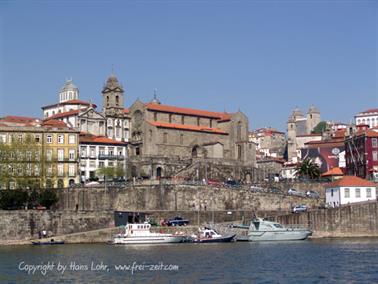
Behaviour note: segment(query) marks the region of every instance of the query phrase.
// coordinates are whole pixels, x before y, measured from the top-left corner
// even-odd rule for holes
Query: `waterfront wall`
[[[306,213],[282,215],[277,217],[277,221],[286,224],[304,224],[309,226],[314,232],[313,237],[345,237],[378,236],[378,203],[374,201],[372,202],[368,202],[352,204],[336,208],[313,210]]]

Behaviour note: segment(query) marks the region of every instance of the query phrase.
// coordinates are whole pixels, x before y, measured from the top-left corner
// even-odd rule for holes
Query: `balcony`
[[[98,159],[103,160],[107,159],[110,160],[124,160],[125,158],[125,156],[123,155],[106,154],[99,154]]]

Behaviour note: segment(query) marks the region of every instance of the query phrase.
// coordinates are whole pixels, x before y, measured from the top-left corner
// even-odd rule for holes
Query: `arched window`
[[[109,96],[107,96],[106,99],[106,105],[109,106]]]
[[[117,94],[116,99],[116,106],[119,106],[119,96]]]
[[[162,168],[160,167],[159,166],[156,170],[156,176],[159,180],[162,176]]]

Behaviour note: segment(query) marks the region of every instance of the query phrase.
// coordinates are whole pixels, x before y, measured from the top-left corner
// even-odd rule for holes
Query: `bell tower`
[[[115,116],[119,115],[123,116],[124,106],[124,90],[118,81],[118,80],[114,74],[111,74],[107,80],[104,86],[102,91],[103,99],[103,111],[106,116]]]

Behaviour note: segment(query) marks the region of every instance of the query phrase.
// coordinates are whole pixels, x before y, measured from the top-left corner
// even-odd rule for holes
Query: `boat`
[[[35,245],[60,245],[65,243],[65,242],[61,240],[59,241],[52,239],[44,241],[40,240],[42,241],[32,241],[32,244]]]
[[[212,243],[229,242],[233,241],[236,235],[237,234],[234,234],[223,236],[213,229],[205,227],[206,228],[200,229],[199,228],[199,233],[198,235],[194,235],[192,236],[193,240],[193,242],[198,243]]]
[[[280,224],[276,222],[269,221],[261,218],[254,218],[251,222],[249,227],[248,234],[248,240],[253,242],[258,241],[282,241],[303,240],[307,239],[311,234],[312,236],[312,231],[307,228],[293,227],[285,227]]]
[[[178,234],[160,233],[150,232],[151,226],[149,223],[145,223],[141,224],[127,224],[125,227],[125,232],[121,234],[117,234],[114,238],[112,244],[150,244],[171,243],[180,243],[185,241],[186,237],[185,235]]]

